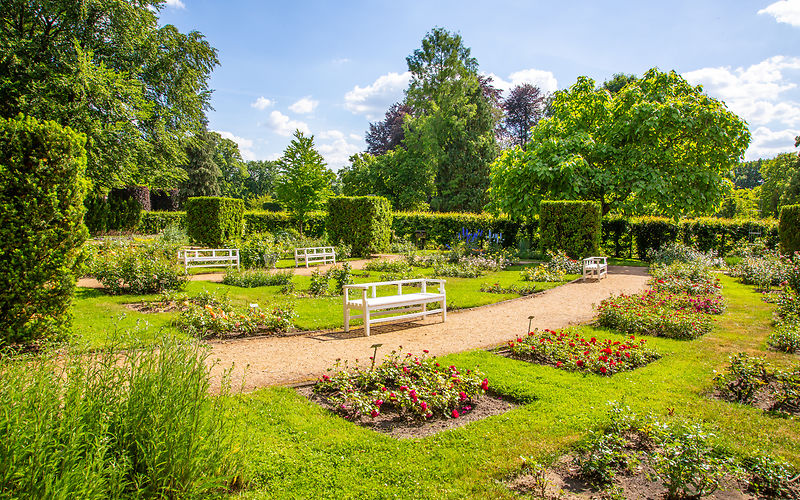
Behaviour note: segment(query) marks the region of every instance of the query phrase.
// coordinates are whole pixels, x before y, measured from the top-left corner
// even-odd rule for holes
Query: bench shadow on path
[[[306,336],[308,338],[320,341],[333,341],[357,338],[365,338],[363,326],[359,325],[351,328],[349,332],[346,332],[342,329],[337,330],[320,332],[316,334]],[[433,322],[422,322],[417,320],[378,325],[372,325],[370,338],[375,337],[377,342],[379,339],[378,335],[429,325]]]

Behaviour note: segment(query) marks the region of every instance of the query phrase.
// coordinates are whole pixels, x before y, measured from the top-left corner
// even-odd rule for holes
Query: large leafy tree
[[[504,132],[512,146],[525,146],[530,139],[532,127],[536,125],[543,116],[547,100],[547,96],[540,88],[528,83],[516,85],[502,102],[502,107],[505,113],[503,120]]]
[[[245,180],[246,188],[249,197],[270,196],[274,194],[274,187],[279,165],[274,161],[254,160],[246,162],[247,176]]]
[[[275,191],[278,199],[297,219],[302,230],[308,212],[322,208],[327,198],[331,196],[331,186],[336,175],[326,167],[326,163],[321,155],[315,148],[313,142],[314,136],[307,137],[297,129],[292,140],[278,161],[279,174],[276,180]]]
[[[435,171],[435,193],[431,201],[432,208],[441,211],[454,211],[458,210],[481,211],[485,205],[489,166],[497,152],[495,130],[500,113],[489,82],[482,83],[477,73],[479,64],[470,54],[470,49],[464,46],[461,36],[436,27],[423,38],[421,47],[406,59],[412,79],[406,93],[406,104],[411,108],[413,117],[405,119],[406,137],[411,130],[416,137],[411,144],[405,144],[412,158],[417,158]]]
[[[764,181],[761,187],[761,198],[760,203],[761,215],[765,217],[779,217],[781,206],[800,203],[800,157],[795,153],[785,153],[779,155],[774,159],[763,161],[760,172],[763,177]]]
[[[743,162],[734,168],[733,173],[733,181],[736,188],[743,189],[752,189],[761,185],[764,180],[761,174],[761,169],[764,162],[762,158],[754,161]]]
[[[591,79],[582,76],[571,88],[556,93],[551,105],[552,117],[542,120],[534,129],[532,138],[525,149],[515,148],[507,151],[493,164],[491,192],[495,208],[516,217],[525,218],[536,214],[541,199],[583,199],[601,202],[604,214],[614,210],[629,214],[656,213],[674,217],[705,213],[717,206],[729,186],[728,175],[741,158],[751,139],[746,124],[722,103],[704,94],[701,87],[693,87],[675,72],[664,73],[652,68],[639,80],[628,84],[614,95],[604,89],[597,89]]]
[[[610,92],[612,95],[617,93],[623,89],[628,83],[636,82],[637,78],[635,75],[631,74],[619,73],[615,73],[610,80],[607,80],[603,82],[602,88]]]
[[[185,150],[187,161],[183,168],[186,174],[186,179],[181,186],[181,194],[183,199],[195,196],[219,196],[221,192],[221,186],[222,172],[216,160],[217,146],[221,138],[217,133],[204,129],[190,138],[186,143]]]
[[[403,123],[406,115],[411,114],[411,108],[404,103],[394,103],[385,114],[384,119],[378,122],[370,123],[368,132],[365,137],[367,148],[366,152],[373,155],[382,155],[400,145],[403,141],[404,135]]]
[[[165,0],[3,0],[0,10],[0,116],[13,116],[20,112],[43,119],[53,120],[85,134],[88,159],[86,174],[98,186],[111,187],[126,184],[148,184],[154,187],[172,187],[185,176],[180,166],[185,163],[185,143],[188,133],[202,130],[211,95],[206,81],[218,61],[216,52],[198,32],[181,33],[172,25],[158,26],[157,14]]]

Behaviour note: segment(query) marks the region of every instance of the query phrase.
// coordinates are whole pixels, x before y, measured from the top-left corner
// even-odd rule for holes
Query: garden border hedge
[[[354,197],[339,196],[329,198],[327,202],[328,214],[326,220],[326,231],[331,242],[336,244],[343,243],[351,246],[353,255],[360,256],[365,256],[388,251],[391,241],[392,215],[391,204],[387,198],[376,196],[360,196]]]
[[[185,204],[186,210],[185,222],[187,235],[197,243],[210,247],[220,247],[227,241],[242,237],[243,226],[244,201],[240,199],[217,197],[190,197]]]
[[[578,259],[593,255],[598,255],[600,250],[602,213],[599,203],[592,201],[558,200],[545,200],[540,203],[539,221],[541,245],[543,250],[563,250],[571,257]]]

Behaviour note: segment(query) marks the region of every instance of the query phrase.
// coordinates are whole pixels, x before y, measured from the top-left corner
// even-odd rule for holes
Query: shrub
[[[644,217],[631,220],[631,229],[637,246],[639,259],[646,259],[648,252],[660,250],[665,245],[670,242],[676,241],[679,233],[679,227],[670,220],[665,218],[653,217]]]
[[[780,372],[776,375],[777,385],[774,394],[775,402],[772,409],[787,412],[800,412],[800,364],[796,364],[787,371]]]
[[[796,322],[787,322],[779,325],[776,332],[772,333],[767,339],[767,345],[773,349],[788,353],[795,353],[800,352],[800,323]]]
[[[336,293],[343,294],[343,287],[353,283],[352,268],[348,261],[339,266],[335,266],[329,269],[328,274],[334,281],[336,283],[335,288]]]
[[[536,284],[511,285],[507,287],[503,287],[498,283],[488,284],[490,283],[483,283],[480,288],[480,292],[503,294],[517,294],[523,296],[531,295],[537,291],[537,288]]]
[[[458,263],[438,263],[434,265],[433,272],[433,277],[449,277],[470,278],[474,278],[484,275],[486,270],[482,267],[476,261],[466,260]]]
[[[530,332],[525,336],[519,337],[507,343],[514,356],[539,363],[546,364],[570,371],[586,372],[609,376],[622,371],[632,370],[661,358],[659,354],[647,347],[645,339],[636,340],[633,335],[626,341],[599,340],[594,337],[586,339],[579,330],[565,329],[560,331],[549,330]]]
[[[779,220],[779,235],[781,244],[781,248],[783,252],[790,255],[800,251],[800,204],[795,205],[785,205],[781,209]]]
[[[186,211],[186,225],[187,233],[191,239],[202,245],[209,247],[221,247],[229,240],[236,239],[242,236],[244,203],[241,199],[214,197],[194,197],[188,199],[185,205]]]
[[[559,269],[555,270],[545,264],[540,264],[532,267],[525,267],[520,273],[520,279],[524,281],[545,282],[559,282],[565,280],[565,275],[563,271]]]
[[[708,315],[691,308],[680,308],[685,304],[681,301],[677,301],[661,293],[653,291],[648,291],[640,294],[614,296],[603,300],[597,308],[599,314],[598,319],[598,325],[615,329],[622,332],[635,335],[650,335],[678,339],[692,339],[697,338],[711,331],[711,321]]]
[[[332,197],[328,199],[328,216],[326,222],[326,230],[329,240],[336,243],[341,242],[351,246],[353,254],[359,256],[368,256],[374,253],[386,252],[389,248],[391,237],[392,217],[391,204],[386,198],[373,196],[360,196],[358,197]]]
[[[731,276],[739,278],[744,284],[754,285],[761,289],[766,290],[773,286],[781,285],[789,276],[790,270],[794,267],[792,263],[775,252],[770,252],[758,256],[746,257],[731,270]]]
[[[225,304],[214,305],[210,304],[201,305],[187,300],[182,305],[180,314],[173,324],[182,331],[199,338],[206,338],[210,337],[223,338],[234,335],[250,335],[258,333],[277,333],[289,331],[293,326],[294,310],[291,305],[277,306],[266,312],[257,307],[253,308],[241,309]]]
[[[582,262],[571,258],[562,249],[555,252],[549,251],[547,253],[549,259],[547,265],[549,269],[555,273],[572,274],[581,274],[583,270],[582,266]]]
[[[0,118],[0,239],[0,288],[3,292],[0,301],[0,344],[32,341],[40,338],[60,336],[70,325],[69,307],[74,293],[77,258],[81,244],[86,239],[86,231],[82,223],[84,191],[82,177],[86,164],[85,140],[83,136],[52,121],[41,121],[20,115],[12,119]]]
[[[690,263],[708,267],[723,264],[716,255],[714,251],[702,252],[693,247],[677,242],[670,242],[658,250],[651,249],[647,255],[647,260],[652,264],[658,264],[669,265],[675,263]]]
[[[129,245],[123,244],[107,246],[95,259],[91,272],[103,285],[106,292],[113,295],[125,293],[138,294],[159,293],[163,291],[182,289],[188,278],[176,262],[174,248],[168,246],[152,245]]]
[[[378,259],[368,261],[363,267],[364,271],[377,272],[388,272],[397,273],[410,271],[410,267],[409,264],[401,260],[396,260]]]
[[[299,225],[299,221],[287,212],[255,211],[248,211],[243,215],[244,223],[244,234],[269,232],[274,233],[296,230]],[[318,238],[322,236],[325,230],[325,222],[327,215],[325,212],[313,211],[306,213],[303,232],[307,237]]]
[[[788,464],[784,462],[779,462],[767,456],[746,457],[743,464],[746,471],[750,474],[750,478],[748,482],[748,489],[757,495],[769,498],[790,498],[791,494],[790,487],[790,483],[793,473]]]
[[[208,351],[193,343],[186,343],[167,338],[153,347],[135,346],[125,349],[108,348],[90,353],[55,353],[19,359],[0,357],[0,406],[5,410],[0,413],[0,480],[4,496],[11,498],[186,498],[210,496],[235,483],[238,464],[235,422],[228,398],[209,396]]]
[[[223,278],[222,283],[228,285],[249,288],[268,286],[284,286],[291,282],[294,275],[292,270],[274,272],[258,269],[240,270],[231,270],[227,271]]]
[[[334,371],[333,376],[324,375],[314,386],[314,393],[323,396],[342,413],[351,418],[362,416],[375,417],[382,413],[395,412],[407,420],[422,420],[437,416],[448,418],[458,418],[462,412],[470,410],[474,399],[488,390],[488,381],[480,372],[471,370],[461,371],[454,366],[444,367],[428,356],[414,357],[409,353],[404,356],[393,351],[382,363],[373,369],[350,368],[339,363],[328,371]]]
[[[309,293],[314,296],[324,296],[330,294],[329,283],[329,275],[320,271],[319,269],[313,269],[310,279],[310,284]]]
[[[274,268],[281,255],[281,250],[276,243],[273,235],[269,233],[251,233],[246,236],[244,240],[238,244],[240,259],[240,264],[246,268]]]
[[[113,190],[109,193],[105,208],[107,212],[107,227],[103,230],[132,232],[136,230],[140,223],[143,208],[141,203],[137,197],[131,196],[127,190],[122,189],[120,190]]]
[[[770,378],[767,371],[767,365],[763,358],[750,356],[745,353],[739,353],[730,357],[729,365],[724,372],[715,376],[713,380],[713,385],[723,399],[750,405],[758,390],[767,383]]]
[[[540,206],[540,218],[539,223],[541,235],[541,243],[544,250],[564,250],[570,257],[580,258],[592,255],[597,255],[599,252],[601,236],[601,209],[599,203],[587,201],[543,201]]]
[[[653,264],[650,268],[652,279],[648,282],[655,291],[664,291],[676,294],[705,295],[721,294],[721,287],[719,279],[713,274],[709,268],[699,263],[676,261],[667,265]]]

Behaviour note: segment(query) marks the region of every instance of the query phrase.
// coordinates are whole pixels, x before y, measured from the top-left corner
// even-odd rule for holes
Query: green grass
[[[650,263],[636,259],[631,259],[608,257],[608,265],[621,266],[645,267],[649,266]]]
[[[140,340],[153,341],[162,335],[163,331],[176,331],[169,323],[176,313],[142,313],[129,309],[126,304],[153,300],[158,296],[109,296],[98,290],[79,288],[73,307],[75,342],[93,347],[100,347],[118,339],[117,331],[132,330],[139,326],[136,334]],[[522,266],[513,266],[503,271],[490,273],[478,278],[446,278],[447,305],[449,310],[477,307],[519,297],[517,294],[497,294],[480,292],[481,283],[499,283],[504,286],[526,283],[519,279]],[[342,296],[325,297],[302,297],[293,300],[297,314],[295,322],[298,329],[303,331],[341,328],[343,324]],[[189,281],[185,291],[191,295],[207,290],[220,294],[227,294],[234,305],[246,307],[249,303],[257,303],[263,308],[275,303],[284,303],[292,299],[280,292],[282,286],[270,286],[251,288],[244,288],[203,281]],[[297,291],[306,292],[310,286],[310,277],[297,275],[293,279]],[[371,272],[368,277],[361,277],[362,271],[356,271],[355,283],[379,282],[381,273]],[[536,283],[539,290],[550,289],[564,282],[551,283]],[[377,290],[379,295],[395,293],[391,287]],[[418,269],[414,271],[429,277],[433,269]],[[141,332],[146,322],[151,328]],[[568,275],[567,280],[575,279],[578,275]],[[361,320],[354,320],[352,324],[359,325]]]
[[[578,374],[501,357],[481,349],[445,357],[443,361],[464,368],[478,367],[489,377],[491,387],[524,403],[516,410],[422,439],[399,441],[348,422],[312,404],[288,388],[268,388],[238,397],[247,478],[251,481],[244,498],[517,498],[501,482],[521,469],[520,455],[546,461],[564,452],[590,429],[602,425],[609,401],[617,400],[639,412],[652,412],[663,418],[700,418],[716,434],[723,447],[741,456],[761,452],[787,460],[800,468],[800,421],[769,416],[753,408],[704,398],[715,371],[723,368],[729,355],[743,350],[764,355],[777,365],[785,365],[798,357],[764,350],[766,336],[771,332],[771,308],[752,289],[723,277],[724,292],[729,301],[729,310],[718,319],[713,332],[693,342],[654,338],[648,342],[665,356],[645,367],[609,377]],[[620,338],[610,331],[585,326],[586,333],[600,337]]]

